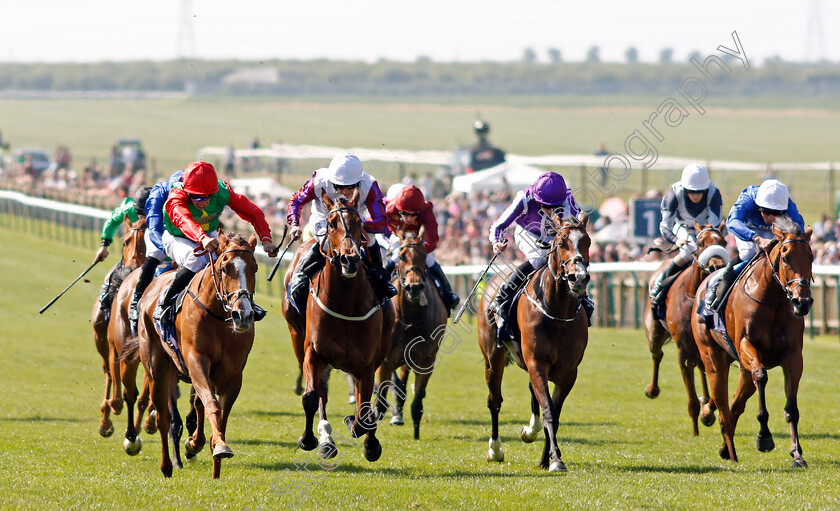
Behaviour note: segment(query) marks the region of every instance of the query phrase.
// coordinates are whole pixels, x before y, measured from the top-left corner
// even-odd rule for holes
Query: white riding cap
[[[363,176],[363,172],[362,165],[358,157],[349,153],[345,153],[334,157],[328,168],[328,180],[334,184],[344,186],[352,185],[360,182]]]
[[[789,194],[788,188],[782,183],[775,179],[771,179],[763,182],[760,186],[756,194],[755,203],[760,207],[780,211],[787,211],[788,208]]]
[[[690,164],[683,169],[681,180],[681,184],[684,189],[690,191],[705,191],[710,187],[711,181],[707,170],[705,166],[698,164]]]

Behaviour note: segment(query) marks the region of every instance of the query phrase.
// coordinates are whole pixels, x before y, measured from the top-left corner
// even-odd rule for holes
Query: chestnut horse
[[[92,312],[92,323],[96,348],[102,359],[102,367],[105,377],[105,393],[103,401],[100,407],[101,415],[99,426],[99,434],[104,437],[109,437],[115,432],[110,416],[111,411],[118,416],[122,411],[124,403],[120,384],[119,373],[119,353],[113,353],[110,347],[108,336],[109,321],[105,321],[105,315],[101,308],[100,299],[97,295]],[[107,279],[116,278],[115,271],[127,273],[145,263],[145,247],[144,236],[146,225],[144,220],[139,220],[133,223],[127,217],[123,220],[125,233],[122,238],[123,247],[121,261],[110,270]],[[113,301],[111,319],[113,321]]]
[[[362,219],[357,209],[359,194],[357,189],[351,199],[334,202],[324,193],[321,198],[328,209],[326,265],[311,281],[305,315],[300,314],[290,303],[288,293],[283,301],[282,310],[288,324],[295,353],[303,372],[305,390],[301,399],[307,420],[304,432],[297,444],[307,452],[319,447],[320,458],[333,458],[338,452],[331,435],[332,429],[326,415],[327,387],[322,375],[328,366],[348,372],[356,378],[356,410],[354,416],[344,417],[353,439],[366,432],[363,455],[370,462],[378,460],[381,454],[381,445],[375,435],[378,418],[370,407],[375,373],[387,354],[394,323],[393,306],[379,304],[361,263],[361,244],[364,240]],[[286,288],[302,255],[317,240],[311,240],[299,247],[285,277]],[[315,411],[319,413],[318,438],[312,432]]]
[[[138,351],[146,371],[150,376],[152,399],[157,411],[157,425],[160,431],[162,455],[161,470],[165,477],[171,477],[173,467],[168,448],[167,431],[170,424],[169,400],[178,378],[191,382],[196,394],[197,426],[185,443],[188,456],[197,454],[205,446],[204,416],[209,420],[212,430],[210,441],[213,456],[212,477],[219,478],[221,469],[221,460],[234,456],[225,441],[227,422],[233,405],[241,389],[243,371],[254,340],[253,294],[257,264],[254,253],[258,237],[254,234],[247,240],[238,234],[219,231],[216,261],[207,265],[190,283],[182,308],[175,321],[175,333],[186,368],[182,366],[178,358],[156,330],[152,314],[159,296],[171,282],[174,272],[162,275],[153,281],[139,302],[140,318],[137,337],[127,340],[128,359]]]
[[[809,227],[804,233],[788,216],[777,218],[772,228],[775,239],[768,252],[762,251],[744,268],[734,284],[724,312],[729,342],[718,332],[709,329],[703,317],[698,314],[691,315],[692,328],[709,378],[713,403],[718,407],[720,427],[724,442],[720,452],[722,458],[737,462],[734,440],[736,425],[748,399],[758,389],[759,401],[757,417],[760,427],[755,446],[764,453],[774,449],[773,437],[767,425],[769,416],[765,400],[765,390],[768,379],[767,369],[780,365],[784,374],[786,399],[785,418],[790,427],[792,467],[807,467],[799,442],[797,394],[803,367],[802,355],[804,319],[813,302],[810,285],[814,257],[809,242],[812,231]],[[730,365],[737,356],[740,367],[740,377],[732,402],[728,404],[728,378]],[[698,290],[695,300],[695,308],[704,303],[705,285]]]
[[[421,225],[419,232],[397,232],[400,242],[397,286],[398,292],[395,303],[397,321],[392,334],[390,351],[378,371],[377,411],[381,417],[389,406],[386,400],[388,383],[396,369],[406,364],[415,372],[415,395],[411,407],[415,439],[419,439],[419,433],[427,384],[434,368],[440,340],[445,334],[448,312],[432,279],[426,272],[426,252],[423,241],[425,230]],[[402,411],[406,396],[407,373],[404,379],[394,375],[396,410],[391,420],[392,425],[403,425]]]
[[[545,441],[540,467],[553,471],[566,471],[556,439],[559,416],[564,402],[576,380],[578,368],[588,342],[588,318],[580,303],[580,297],[585,293],[589,280],[589,258],[590,238],[586,230],[588,215],[584,213],[580,219],[570,218],[562,219],[555,213],[551,218],[557,231],[551,245],[547,264],[532,274],[515,309],[518,328],[514,330],[515,342],[521,342],[522,362],[529,375],[532,413],[530,424],[524,427],[521,434],[522,441],[530,443],[536,439],[540,422],[539,411],[543,412]],[[492,421],[492,430],[487,457],[488,461],[504,461],[499,435],[498,418],[502,400],[501,385],[508,354],[508,347],[497,347],[497,328],[492,315],[478,315],[478,343],[484,357],[486,381],[489,389],[488,405]],[[503,275],[498,273],[488,284],[481,301],[484,312],[501,285]],[[548,381],[555,383],[554,390],[550,395]]]
[[[705,371],[691,329],[691,314],[696,290],[703,279],[709,274],[727,264],[729,257],[725,249],[726,241],[722,233],[725,221],[718,226],[708,225],[700,225],[695,222],[697,254],[691,265],[678,275],[669,289],[665,300],[666,310],[666,322],[656,318],[649,297],[645,308],[644,325],[653,362],[653,373],[652,380],[645,390],[645,395],[652,399],[657,397],[660,392],[658,381],[660,363],[663,357],[662,348],[669,338],[674,340],[678,351],[679,365],[688,397],[688,411],[695,436],[699,435],[698,420],[701,408],[701,402],[698,398],[694,380],[695,369],[699,370],[703,395],[702,404],[709,403],[709,394]],[[651,286],[658,276],[672,260],[668,258],[650,278]],[[715,420],[712,413],[703,416],[703,424],[710,427]],[[714,246],[718,248],[708,250]]]

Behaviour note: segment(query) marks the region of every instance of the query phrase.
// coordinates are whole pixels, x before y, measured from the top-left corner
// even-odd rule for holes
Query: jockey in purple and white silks
[[[755,256],[759,248],[765,250],[775,238],[771,228],[777,218],[786,215],[804,231],[804,221],[795,204],[790,198],[788,188],[776,179],[765,180],[760,186],[748,186],[739,196],[730,211],[726,221],[727,229],[735,236],[738,255],[730,260],[716,284],[714,289],[709,291],[706,296],[706,304],[708,309],[719,311],[723,296],[737,277],[738,271],[733,271],[740,262],[746,263]]]
[[[517,193],[512,203],[490,227],[489,238],[496,253],[502,253],[507,247],[506,231],[512,224],[516,225],[513,235],[518,247],[525,254],[526,261],[518,266],[499,291],[489,309],[495,313],[498,328],[502,330],[508,319],[508,305],[518,290],[527,280],[531,273],[545,264],[550,250],[550,244],[556,233],[550,214],[557,210],[561,218],[577,216],[580,210],[562,176],[550,171],[539,176],[533,185]]]
[[[650,290],[651,304],[654,311],[661,305],[667,295],[669,288],[678,274],[691,263],[697,250],[695,226],[695,222],[700,225],[711,224],[716,226],[720,225],[722,214],[722,201],[720,192],[711,181],[706,167],[698,164],[690,164],[683,169],[680,181],[673,184],[661,201],[662,220],[660,224],[660,232],[665,239],[679,247],[679,252],[665,270],[660,274]]]

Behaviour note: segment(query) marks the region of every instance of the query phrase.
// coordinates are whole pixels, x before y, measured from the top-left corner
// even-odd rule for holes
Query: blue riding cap
[[[564,179],[561,175],[551,172],[546,172],[538,177],[533,187],[533,196],[536,201],[547,206],[557,206],[561,205],[568,195],[568,189]]]

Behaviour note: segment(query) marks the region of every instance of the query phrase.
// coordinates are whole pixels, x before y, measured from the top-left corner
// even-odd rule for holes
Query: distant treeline
[[[551,64],[522,62],[443,63],[421,60],[413,63],[382,61],[374,63],[320,60],[308,61],[227,61],[175,60],[71,64],[5,63],[0,66],[0,90],[63,92],[76,91],[187,91],[194,94],[257,95],[264,94],[397,95],[412,96],[453,94],[512,95],[593,94],[671,94],[687,77],[699,75],[698,68],[688,63],[635,64],[560,62]],[[715,87],[715,94],[749,95],[760,94],[831,94],[840,92],[840,67],[832,64],[797,64],[771,60],[745,68],[741,61],[729,58],[726,62],[731,70],[728,75],[714,62],[708,67],[719,82]]]

